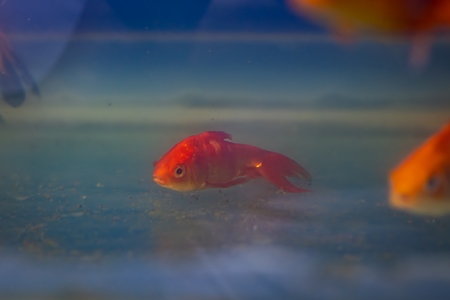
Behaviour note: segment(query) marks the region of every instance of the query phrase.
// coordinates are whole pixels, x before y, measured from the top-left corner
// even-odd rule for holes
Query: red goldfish
[[[450,213],[450,121],[442,130],[429,138],[424,144],[420,146],[390,173],[390,203],[394,207],[420,214],[432,215],[436,216]]]
[[[314,18],[321,19],[339,32],[346,34],[353,31],[360,30],[365,30],[383,34],[411,37],[414,43],[411,55],[412,64],[421,64],[426,60],[428,49],[429,40],[433,30],[445,29],[449,29],[450,25],[450,1],[446,0],[288,0],[291,5],[301,13],[308,14]]]
[[[244,183],[250,180],[261,176],[285,192],[307,192],[308,190],[293,185],[286,177],[297,177],[301,176],[311,182],[311,176],[304,168],[293,160],[281,154],[261,149],[254,146],[229,142],[231,135],[220,131],[208,131],[203,133],[186,138],[173,147],[158,161],[154,162],[153,180],[158,184],[164,187],[179,191],[187,191],[200,190],[208,188],[225,188]]]

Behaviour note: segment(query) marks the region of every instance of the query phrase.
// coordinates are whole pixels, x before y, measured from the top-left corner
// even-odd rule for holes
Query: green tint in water
[[[118,127],[103,125],[22,128],[14,129],[3,127],[1,134],[4,145],[1,149],[1,219],[3,225],[0,230],[2,249],[49,257],[121,257],[125,255],[134,257],[183,256],[195,255],[196,251],[225,249],[240,246],[280,246],[322,254],[325,259],[343,259],[381,261],[402,258],[405,254],[441,253],[450,250],[450,241],[443,239],[446,231],[431,219],[414,217],[389,209],[386,196],[386,173],[410,147],[420,142],[426,134],[418,136],[404,130],[363,129],[334,126],[332,131],[313,123],[279,122],[275,124],[255,123],[211,123],[208,127],[200,124],[181,128],[170,126]],[[285,154],[302,163],[313,175],[312,193],[300,194],[283,194],[263,180],[255,180],[244,185],[226,189],[214,189],[190,193],[180,193],[160,187],[151,181],[151,164],[171,146],[187,135],[218,127],[233,134],[236,142],[248,143]]]
[[[319,295],[326,296],[330,288],[345,296],[361,293],[370,299],[401,294],[408,290],[409,282],[419,276],[424,283],[430,278],[423,270],[429,259],[434,265],[428,268],[436,273],[436,265],[447,265],[450,246],[447,227],[448,220],[416,217],[388,208],[386,177],[388,169],[429,134],[428,130],[420,131],[413,127],[353,126],[337,123],[332,126],[314,122],[228,122],[211,120],[182,126],[165,124],[121,125],[109,124],[12,126],[8,124],[0,129],[2,144],[0,151],[0,247],[4,261],[0,261],[1,293],[13,295],[42,294],[55,295],[55,287],[78,291],[71,279],[76,279],[80,288],[96,295],[139,298],[173,293],[175,298],[205,298],[238,295],[245,297],[281,297],[295,299],[300,295],[314,299]],[[303,164],[313,175],[312,192],[303,194],[281,194],[275,187],[260,179],[228,189],[213,189],[191,193],[181,193],[162,188],[151,181],[152,163],[180,139],[205,130],[224,130],[232,134],[234,141],[250,144],[285,154]],[[29,282],[38,282],[39,289],[31,283],[17,288],[11,272]],[[416,264],[408,263],[409,257],[421,257]],[[447,291],[444,286],[437,286],[436,294]],[[366,284],[371,277],[373,285],[369,288]],[[294,278],[305,278],[301,285]],[[448,280],[444,271],[439,278]],[[261,291],[261,280],[267,283]],[[173,282],[180,282],[174,291]],[[75,267],[86,264],[81,270]]]

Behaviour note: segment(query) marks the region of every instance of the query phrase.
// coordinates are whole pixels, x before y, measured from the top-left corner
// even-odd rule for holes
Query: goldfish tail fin
[[[255,170],[262,176],[270,182],[276,186],[282,189],[286,192],[298,193],[303,192],[309,192],[309,190],[297,187],[285,178],[288,177],[303,177],[311,183],[311,175],[303,167],[293,160],[281,154],[273,152],[268,152],[263,155],[260,163],[255,166]]]

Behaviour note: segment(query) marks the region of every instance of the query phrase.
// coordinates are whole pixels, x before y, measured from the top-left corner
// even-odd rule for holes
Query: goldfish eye
[[[179,165],[175,167],[174,171],[174,175],[176,178],[180,178],[180,177],[184,176],[185,172],[185,167],[183,165]]]
[[[437,176],[433,176],[429,178],[429,180],[425,183],[424,187],[425,191],[429,193],[433,193],[437,191],[441,184],[441,178]]]

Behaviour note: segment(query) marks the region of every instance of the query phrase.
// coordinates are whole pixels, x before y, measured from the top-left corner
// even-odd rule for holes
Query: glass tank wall
[[[0,2],[0,285],[0,297],[44,299],[323,299],[335,298],[394,299],[443,299],[450,296],[450,248],[448,207],[450,202],[450,135],[440,132],[438,145],[401,165],[406,157],[444,127],[450,117],[450,47],[446,31],[450,23],[450,9],[445,1],[434,1],[270,0],[134,1],[106,0],[94,1],[18,0]],[[231,141],[218,134],[196,136],[178,148],[171,147],[189,137],[208,131],[220,131],[232,135]],[[404,172],[393,179],[393,169]],[[402,204],[393,202],[393,192]]]

